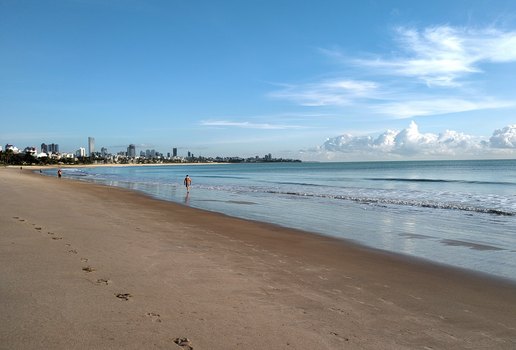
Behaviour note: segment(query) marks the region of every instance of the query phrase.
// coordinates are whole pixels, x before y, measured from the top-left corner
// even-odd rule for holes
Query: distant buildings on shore
[[[210,163],[214,162],[223,163],[250,163],[273,162],[300,162],[300,160],[277,158],[273,158],[271,154],[267,154],[262,157],[258,156],[245,158],[235,156],[233,157],[210,157],[196,156],[188,150],[186,157],[178,156],[177,148],[172,148],[172,154],[169,152],[165,155],[153,149],[141,150],[138,157],[135,144],[130,144],[125,151],[114,154],[109,153],[107,148],[102,147],[99,153],[95,151],[95,137],[88,137],[88,153],[85,148],[81,147],[73,153],[60,153],[58,144],[53,143],[49,144],[42,143],[40,153],[35,146],[30,146],[21,151],[15,146],[11,144],[6,144],[4,151],[0,145],[0,163],[7,164],[139,164],[172,163]]]
[[[95,139],[92,137],[88,137],[88,156],[90,156],[90,157],[94,154],[95,150]]]

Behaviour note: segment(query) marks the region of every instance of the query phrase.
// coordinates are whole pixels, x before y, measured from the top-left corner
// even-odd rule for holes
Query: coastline
[[[1,215],[0,276],[5,283],[0,289],[0,349],[63,348],[173,348],[175,338],[188,337],[194,349],[305,349],[309,348],[340,349],[486,348],[511,349],[516,346],[516,287],[513,283],[367,248],[340,240],[267,224],[239,219],[155,199],[127,190],[44,176],[13,168],[0,170]],[[125,301],[115,294],[130,294]]]
[[[217,165],[232,164],[228,163],[208,162],[210,163],[152,163],[144,164],[140,163],[134,164],[122,164],[118,163],[102,164],[59,164],[37,165],[25,165],[21,166],[24,169],[28,169],[34,171],[41,169],[45,169],[70,168],[84,168],[107,167],[145,167],[168,166],[188,166],[211,165]],[[14,169],[19,169],[20,165],[9,165],[5,168]]]

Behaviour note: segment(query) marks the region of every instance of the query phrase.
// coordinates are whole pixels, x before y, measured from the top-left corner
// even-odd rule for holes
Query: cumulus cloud
[[[491,147],[496,148],[501,148],[516,149],[516,124],[512,125],[508,125],[502,129],[495,130],[489,141]]]
[[[497,155],[496,148],[509,148],[516,151],[516,125],[511,125],[499,130],[495,130],[489,141],[481,137],[476,137],[452,130],[447,130],[438,134],[420,132],[418,125],[412,121],[408,127],[400,131],[394,130],[388,130],[376,137],[370,136],[354,136],[350,134],[346,134],[327,139],[320,149],[324,152],[361,155],[367,155],[373,157],[384,157],[390,155],[401,158],[407,157],[436,158]],[[498,154],[508,154],[499,152]]]

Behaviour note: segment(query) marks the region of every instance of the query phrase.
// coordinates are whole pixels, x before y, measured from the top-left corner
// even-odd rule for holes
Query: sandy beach
[[[516,349],[516,284],[505,281],[362,247],[352,243],[267,224],[242,220],[153,199],[131,191],[39,175],[19,168],[1,168],[0,176],[0,349],[294,349]]]

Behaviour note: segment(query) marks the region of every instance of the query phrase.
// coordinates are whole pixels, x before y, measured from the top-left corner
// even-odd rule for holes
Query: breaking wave
[[[485,181],[474,181],[460,180],[438,179],[416,178],[367,178],[367,180],[375,181],[408,182],[420,182],[443,183],[455,183],[470,184],[493,185],[516,185],[516,183],[512,182],[507,182]]]
[[[347,195],[316,194],[312,193],[304,193],[285,191],[265,191],[268,193],[273,194],[297,196],[307,197],[322,198],[340,200],[346,200],[364,204],[377,204],[394,205],[418,207],[425,208],[449,210],[455,210],[491,214],[505,216],[516,216],[516,212],[497,208],[490,208],[468,205],[460,203],[450,203],[429,201],[413,200],[406,200],[391,198],[376,198]]]

